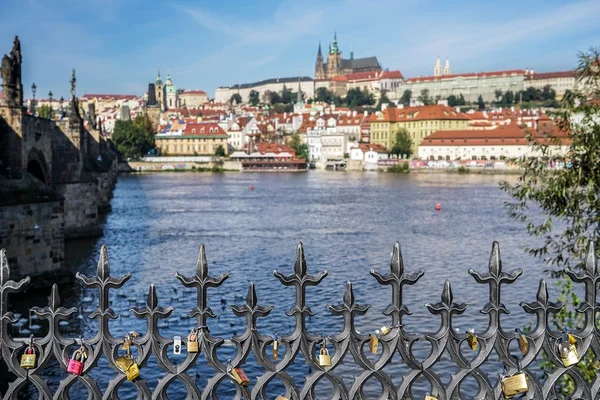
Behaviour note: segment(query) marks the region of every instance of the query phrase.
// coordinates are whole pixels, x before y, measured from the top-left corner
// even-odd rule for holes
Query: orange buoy
[[[437,211],[441,210],[441,205],[440,203],[436,203],[435,208]]]
[[[250,190],[254,190],[254,186],[252,185],[250,185]]]

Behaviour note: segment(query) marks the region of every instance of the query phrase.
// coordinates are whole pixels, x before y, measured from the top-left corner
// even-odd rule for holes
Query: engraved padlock
[[[438,400],[437,397],[433,396],[428,393],[425,396],[425,400]]]
[[[197,336],[197,332],[194,328],[188,336],[187,342],[186,346],[189,353],[197,353],[199,350],[199,346]]]
[[[173,351],[175,355],[177,355],[181,354],[181,343],[182,345],[181,337],[179,336],[174,336],[173,347]]]
[[[67,369],[67,372],[71,373],[75,375],[82,375],[84,364],[85,359],[84,355],[84,351],[82,349],[78,349],[73,355],[69,361]]]
[[[34,368],[36,363],[36,355],[35,350],[33,346],[29,346],[22,355],[21,360],[20,366],[23,368],[27,369]]]
[[[272,349],[272,353],[273,359],[274,360],[276,361],[278,358],[278,342],[277,338],[275,338],[272,345],[273,345]]]
[[[228,366],[227,371],[230,377],[241,386],[247,386],[251,383],[249,379],[245,373],[242,368],[238,367],[237,368],[233,368],[231,364],[228,361]]]
[[[34,368],[36,363],[36,357],[35,348],[33,344],[34,340],[32,335],[30,335],[29,344],[22,355],[21,360],[20,366],[27,369]]]
[[[331,366],[331,358],[325,345],[323,344],[320,350],[319,359],[319,365],[322,367],[326,367]]]
[[[474,330],[469,330],[466,332],[467,336],[467,342],[471,349],[473,350],[477,350],[478,343],[478,339],[475,333],[474,334]]]
[[[370,334],[369,347],[370,351],[374,354],[376,354],[378,350],[379,340],[378,336],[375,334]]]
[[[505,397],[507,399],[519,394],[524,393],[528,391],[527,379],[525,373],[521,370],[520,360],[518,360],[518,371],[514,374],[509,377],[507,373],[501,380],[501,388]],[[505,366],[505,372],[506,370],[506,364]]]
[[[576,340],[574,336],[566,331],[566,326],[563,330],[562,339],[561,343],[559,345],[559,352],[562,363],[566,367],[579,363],[579,358],[577,350],[575,345]],[[575,343],[571,343],[574,341]]]

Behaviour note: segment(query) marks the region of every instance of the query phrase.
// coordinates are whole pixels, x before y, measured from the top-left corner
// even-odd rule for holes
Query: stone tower
[[[336,32],[334,32],[333,42],[329,50],[327,66],[327,77],[330,78],[341,74],[341,66],[342,54],[338,47],[337,36]]]
[[[156,91],[155,84],[151,83],[149,83],[148,88],[148,96],[146,105],[148,106],[152,106],[153,107],[158,105],[156,98]]]
[[[155,94],[156,100],[160,107],[161,111],[165,111],[165,105],[164,90],[162,81],[161,77],[160,72],[159,70],[158,73],[155,83]]]
[[[21,78],[21,70],[22,58],[19,37],[15,36],[13,47],[9,55],[5,55],[2,59],[1,66],[2,90],[3,96],[2,104],[8,107],[22,107],[23,101],[23,90]]]
[[[434,68],[434,72],[433,75],[437,77],[438,76],[442,76],[442,71],[441,62],[439,56],[438,57]]]
[[[321,47],[321,43],[319,41],[318,52],[316,61],[315,74],[315,78],[318,79],[323,79],[326,77],[323,63],[323,59]]]
[[[449,59],[447,57],[444,69],[444,75],[451,75],[451,71]]]

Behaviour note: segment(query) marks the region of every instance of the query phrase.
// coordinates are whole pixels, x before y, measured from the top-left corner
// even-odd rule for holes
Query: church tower
[[[319,42],[318,52],[317,57],[315,71],[315,78],[317,79],[321,79],[325,78],[325,72],[323,62],[323,58],[321,48],[321,43]]]
[[[337,36],[336,32],[334,32],[333,42],[330,46],[328,57],[327,68],[327,79],[342,74],[341,67],[342,54],[338,47]]]
[[[451,71],[449,59],[447,57],[444,69],[444,75],[451,75]]]
[[[160,73],[158,70],[158,74],[155,83],[155,94],[156,100],[159,106],[161,111],[165,111],[164,90],[163,85]]]
[[[440,76],[442,76],[442,70],[440,58],[438,57],[434,68],[434,72],[433,75],[437,77]]]

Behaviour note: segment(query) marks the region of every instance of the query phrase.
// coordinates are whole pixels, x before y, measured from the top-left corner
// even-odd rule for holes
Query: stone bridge
[[[116,179],[117,159],[111,143],[104,135],[100,125],[96,123],[93,110],[88,115],[82,114],[75,92],[75,71],[71,80],[71,99],[66,112],[57,119],[48,119],[29,114],[23,105],[23,87],[21,79],[21,68],[22,58],[19,40],[16,36],[11,52],[3,57],[1,70],[2,84],[2,95],[0,99],[0,246],[9,248],[14,272],[17,276],[54,272],[62,268],[64,256],[64,239],[102,234],[98,224],[100,214],[110,209],[109,201]]]

